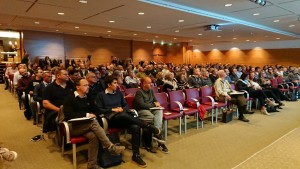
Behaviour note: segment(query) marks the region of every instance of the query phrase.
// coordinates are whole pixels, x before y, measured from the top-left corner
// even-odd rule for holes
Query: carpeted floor
[[[152,154],[142,149],[141,154],[147,164],[149,169],[179,169],[183,168],[196,169],[200,168],[205,169],[219,169],[242,168],[253,169],[251,168],[263,169],[270,168],[274,169],[285,168],[297,169],[300,165],[300,159],[296,158],[300,156],[300,145],[298,142],[300,135],[300,116],[300,112],[298,109],[300,102],[285,102],[286,106],[280,112],[267,116],[261,114],[257,111],[255,114],[246,116],[250,119],[250,123],[241,122],[235,119],[231,122],[226,124],[220,122],[217,124],[211,125],[208,119],[203,128],[196,129],[192,117],[187,133],[180,136],[177,132],[177,120],[171,120],[169,124],[169,135],[167,145],[169,149],[169,154],[164,154],[160,152]],[[72,169],[72,155],[61,155],[59,147],[53,144],[52,140],[47,139],[44,141],[35,142],[29,141],[32,137],[40,133],[40,128],[32,124],[32,121],[28,121],[24,118],[23,111],[19,110],[17,100],[7,91],[3,90],[3,85],[0,85],[0,120],[0,146],[5,147],[18,152],[18,159],[13,162],[0,162],[0,169]],[[126,162],[113,168],[119,169],[132,168],[139,168],[135,163],[131,161],[131,151],[126,149],[123,159]],[[87,153],[83,146],[84,151],[78,152],[78,164],[80,169],[86,168]]]

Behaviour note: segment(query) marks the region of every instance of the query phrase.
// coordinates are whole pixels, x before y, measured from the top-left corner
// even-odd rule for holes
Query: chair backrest
[[[184,94],[182,90],[179,90],[175,91],[171,91],[169,92],[170,106],[171,111],[173,108],[177,108],[178,107],[177,104],[176,104],[172,102],[176,101],[180,102],[183,106],[185,102],[185,99]]]
[[[131,95],[135,96],[136,92],[140,89],[138,88],[126,88],[125,91],[125,95],[131,94]]]
[[[278,83],[276,78],[272,79],[271,80],[271,84],[273,88],[278,88]]]
[[[159,93],[158,88],[157,86],[151,86],[151,90],[152,89],[154,93]]]
[[[237,90],[236,84],[230,84],[232,89],[233,90]]]
[[[58,123],[62,123],[64,121],[65,117],[63,107],[63,105],[61,105],[59,111],[58,112],[58,116],[57,117]]]
[[[213,96],[213,92],[212,87],[208,86],[203,86],[200,88],[200,92],[201,94],[200,95],[202,99],[201,103],[202,101],[202,103],[209,102],[210,102],[210,99],[204,96]]]
[[[277,84],[283,84],[284,83],[283,78],[279,77],[275,78],[277,79]]]
[[[191,89],[186,89],[184,90],[186,95],[186,100],[195,99],[199,99],[200,97],[199,91],[198,88],[189,88]]]
[[[161,93],[154,93],[155,97],[160,104],[161,106],[165,108],[165,110],[168,110],[168,104],[169,106],[167,94],[163,92]]]
[[[126,96],[125,99],[128,105],[129,109],[133,109],[133,104],[135,96]]]

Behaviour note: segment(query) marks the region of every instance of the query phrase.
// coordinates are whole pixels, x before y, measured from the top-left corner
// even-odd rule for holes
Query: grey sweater
[[[152,107],[155,107],[154,102],[157,102],[156,98],[155,98],[153,90],[151,89],[147,91],[145,91],[142,89],[141,89],[137,91],[134,99],[134,103],[133,105],[134,109],[138,110],[136,111],[143,110],[148,110]]]

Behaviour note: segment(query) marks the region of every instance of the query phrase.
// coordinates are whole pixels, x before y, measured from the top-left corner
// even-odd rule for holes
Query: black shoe
[[[8,87],[7,87],[3,90],[8,90]]]
[[[249,122],[249,120],[244,117],[241,117],[238,119],[244,122]]]
[[[169,153],[168,148],[164,145],[166,144],[158,144],[158,148],[164,153],[168,154]]]
[[[276,107],[279,109],[284,109],[280,106]]]
[[[132,160],[136,162],[139,166],[144,168],[147,167],[146,163],[144,162],[140,156],[141,155],[133,155],[132,158]]]

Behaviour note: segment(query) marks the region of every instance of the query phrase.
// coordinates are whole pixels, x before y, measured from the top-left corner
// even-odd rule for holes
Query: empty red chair
[[[157,86],[151,86],[151,90],[152,89],[154,93],[159,93],[159,91]]]
[[[186,100],[184,94],[182,90],[179,90],[175,91],[171,91],[169,92],[170,106],[170,110],[175,111],[182,112],[184,117],[184,125],[185,123],[184,130],[186,134],[187,128],[187,116],[191,115],[195,115],[196,120],[197,124],[196,126],[198,130],[199,122],[198,114],[198,110],[197,108],[193,108],[187,107],[185,105]],[[203,126],[203,122],[201,122],[202,124]]]
[[[213,87],[208,86],[204,86],[200,88],[200,94],[202,107],[203,105],[207,111],[211,111],[211,124],[215,123],[214,122],[214,110],[216,109],[216,105],[217,105],[212,95],[213,95],[212,88]],[[216,122],[217,120],[217,113],[216,115]]]
[[[125,95],[130,95],[135,96],[136,92],[140,89],[138,88],[126,88],[125,91]]]
[[[164,107],[163,113],[164,131],[165,139],[167,142],[167,134],[168,124],[168,120],[172,119],[176,119],[179,118],[179,133],[181,136],[181,128],[182,112],[175,111],[171,111],[168,106],[169,106],[168,98],[166,93],[162,92],[163,93],[154,93],[155,97],[162,107]]]

